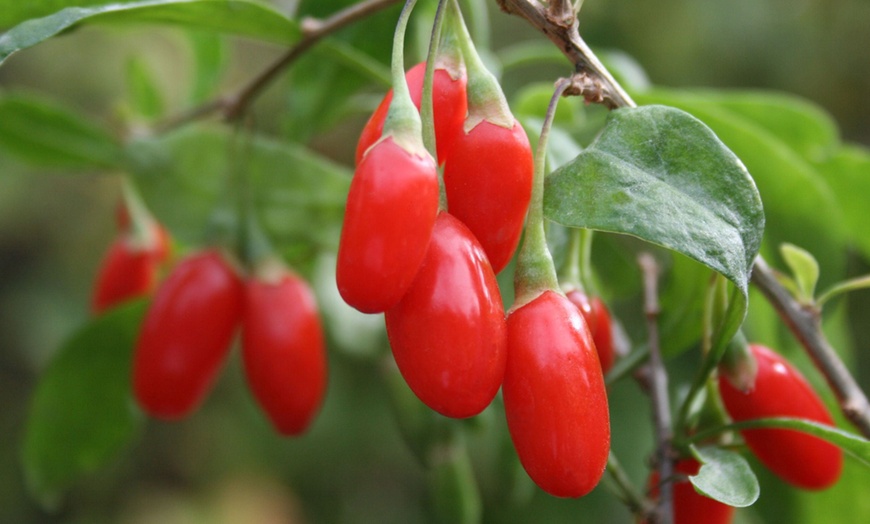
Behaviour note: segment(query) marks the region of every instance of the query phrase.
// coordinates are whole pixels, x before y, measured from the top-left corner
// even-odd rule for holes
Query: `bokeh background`
[[[303,522],[410,523],[426,521],[426,475],[400,438],[388,406],[379,362],[364,355],[383,350],[386,342],[376,329],[359,353],[332,350],[330,389],[324,412],[307,436],[293,441],[276,437],[254,407],[235,356],[201,411],[174,425],[152,422],[112,463],[83,479],[51,509],[29,496],[19,458],[27,410],[40,374],[66,337],[89,318],[89,295],[96,268],[115,231],[113,212],[121,186],[117,173],[41,173],[0,148],[0,523],[290,523]],[[870,3],[865,0],[586,0],[581,15],[581,33],[595,48],[620,50],[637,60],[653,84],[662,86],[767,89],[790,92],[814,102],[834,116],[845,140],[870,146]],[[191,75],[191,50],[187,36],[177,29],[139,25],[127,27],[86,27],[17,54],[0,68],[0,90],[35,92],[71,106],[120,130],[125,113],[125,69],[132,56],[144,62],[158,80],[170,113],[183,109]],[[312,93],[320,78],[292,71],[267,91],[255,108],[257,130],[303,142],[337,162],[350,165],[357,135],[384,88],[373,83],[357,83],[332,94]],[[493,478],[492,465],[500,461],[499,442],[483,437],[469,442],[483,489],[485,522],[631,522],[630,513],[603,487],[580,501],[555,500],[519,481],[517,501],[506,496],[504,479]],[[838,488],[822,494],[797,493],[758,468],[763,495],[754,508],[738,512],[738,522],[867,522],[870,473],[849,460],[846,473]],[[634,480],[642,485],[650,452],[650,417],[645,398],[632,381],[623,381],[612,393],[614,447]],[[281,54],[281,48],[230,38],[221,39],[226,69],[214,87],[218,93],[238,86]],[[837,320],[848,327],[837,341],[854,352],[851,361],[866,391],[870,385],[870,291],[850,296],[848,317]],[[522,21],[500,13],[494,1],[487,1],[494,54],[524,40],[546,41]],[[565,69],[550,64],[503,77],[509,97],[532,79],[549,83]],[[342,33],[383,65],[389,61],[389,38],[365,38],[361,29],[351,28]],[[273,1],[279,9],[321,16],[351,1]],[[670,363],[676,383],[691,374],[697,356],[685,355]],[[391,33],[396,9],[374,16],[369,28]],[[870,272],[866,259],[850,254],[847,271],[850,276]],[[331,97],[352,96],[354,104],[339,113],[329,111]],[[495,411],[485,414],[482,425],[503,426],[503,416]],[[617,304],[626,317],[637,316],[627,300]]]

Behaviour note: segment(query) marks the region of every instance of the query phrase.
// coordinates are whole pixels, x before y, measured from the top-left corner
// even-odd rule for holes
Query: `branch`
[[[216,98],[190,110],[168,119],[156,126],[156,131],[160,133],[167,132],[218,112],[222,113],[222,118],[227,121],[233,121],[239,119],[250,105],[277,76],[323,38],[356,21],[399,2],[399,0],[365,0],[339,11],[325,19],[306,18],[302,20],[302,38],[281,57],[256,76],[251,81],[236,92]]]
[[[550,1],[550,9],[535,0],[496,0],[504,12],[522,17],[548,37],[574,65],[576,73],[587,78],[581,95],[590,103],[600,103],[611,109],[622,107],[636,107],[635,103],[611,75],[579,35],[578,28],[578,20],[573,11],[564,1]]]
[[[837,398],[841,409],[846,418],[858,429],[865,438],[870,438],[870,403],[862,390],[826,338],[821,328],[821,317],[819,309],[813,305],[803,305],[797,302],[787,290],[780,284],[775,275],[775,271],[769,267],[762,257],[758,256],[755,260],[751,281],[762,292],[777,311],[797,339],[801,343],[813,360],[817,368],[821,371]]]
[[[647,324],[650,354],[647,366],[656,437],[656,467],[659,472],[660,485],[656,513],[651,521],[661,524],[668,524],[673,522],[672,484],[673,464],[671,449],[672,437],[672,423],[668,392],[668,379],[661,355],[658,330],[658,317],[660,312],[657,283],[659,271],[655,259],[648,253],[641,253],[637,260],[643,273],[644,289],[644,308]]]

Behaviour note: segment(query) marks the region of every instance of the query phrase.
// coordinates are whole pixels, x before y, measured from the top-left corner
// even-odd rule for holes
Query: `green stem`
[[[543,206],[546,153],[549,133],[554,117],[559,98],[570,85],[570,80],[563,79],[559,81],[549,104],[536,150],[532,193],[523,243],[518,256],[515,280],[516,304],[521,305],[528,302],[547,289],[558,290],[558,280],[551,254],[547,245],[544,225]]]
[[[391,64],[391,74],[393,86],[393,96],[384,125],[383,136],[392,134],[395,140],[410,150],[416,148],[419,144],[422,133],[422,125],[419,113],[413,103],[405,76],[404,63],[404,44],[407,25],[416,0],[407,0],[401,12],[394,35]]]
[[[434,118],[433,94],[433,81],[436,64],[436,59],[438,55],[444,18],[444,11],[448,0],[439,0],[433,25],[427,57],[426,68],[423,85],[420,113],[423,124],[423,141],[426,148],[434,158],[437,158],[437,151]]]
[[[638,516],[644,515],[651,510],[651,506],[641,493],[634,485],[630,478],[621,465],[613,451],[610,451],[606,470],[612,483],[608,484],[615,493],[626,505],[632,513]]]
[[[468,107],[468,117],[465,124],[466,134],[479,123],[485,120],[496,125],[509,129],[514,126],[515,120],[511,112],[505,96],[495,76],[486,68],[475,47],[464,21],[457,0],[451,0],[450,7],[447,12],[448,21],[455,35],[464,59],[468,77],[467,89]]]
[[[563,271],[563,283],[567,283],[584,293],[588,293],[587,290],[592,289],[591,280],[591,273],[592,269],[591,260],[591,247],[594,231],[583,228],[571,228],[569,232],[568,253]]]
[[[153,227],[154,219],[148,209],[138,192],[129,176],[125,175],[122,179],[122,194],[123,202],[129,217],[131,230],[134,238],[144,246],[153,246],[158,241],[155,237],[156,233]]]

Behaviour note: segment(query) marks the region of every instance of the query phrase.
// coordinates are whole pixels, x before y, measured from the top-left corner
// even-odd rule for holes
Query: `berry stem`
[[[532,193],[523,243],[518,256],[515,278],[516,301],[514,308],[519,307],[532,300],[545,290],[558,290],[558,281],[553,260],[546,242],[543,211],[544,182],[546,165],[546,151],[549,133],[554,117],[559,98],[571,84],[570,80],[562,79],[557,84],[549,104],[536,150]]]
[[[563,268],[561,281],[584,293],[589,293],[585,290],[592,289],[591,282],[591,247],[594,231],[583,228],[573,228],[569,229],[568,252]]]
[[[485,66],[476,49],[466,26],[457,0],[451,0],[451,8],[447,10],[448,19],[464,59],[468,77],[467,89],[468,105],[468,115],[464,127],[466,134],[479,123],[485,120],[496,125],[509,129],[513,127],[515,120],[511,112],[504,94],[496,78]]]
[[[409,152],[424,147],[421,141],[422,131],[422,124],[420,116],[412,100],[405,76],[404,61],[404,46],[406,30],[411,13],[417,0],[407,0],[400,14],[394,35],[391,64],[391,74],[393,86],[393,96],[383,128],[383,136],[392,135],[394,140]]]
[[[448,0],[439,0],[434,20],[427,57],[421,100],[420,114],[423,125],[422,133],[424,145],[433,157],[437,158],[433,97],[433,81],[436,64],[436,58],[439,53],[440,43],[444,18],[443,14]]]

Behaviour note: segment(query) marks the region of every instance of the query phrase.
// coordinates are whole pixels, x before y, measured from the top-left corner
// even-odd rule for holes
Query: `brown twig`
[[[659,344],[658,319],[660,312],[658,297],[658,281],[659,271],[657,263],[651,254],[644,252],[639,255],[638,262],[642,270],[644,286],[644,309],[648,333],[649,361],[646,375],[649,382],[649,393],[651,397],[656,438],[656,467],[659,473],[659,496],[656,507],[655,514],[651,516],[652,521],[661,524],[669,524],[673,522],[672,490],[673,463],[672,450],[672,424],[668,388],[668,378],[664,365]]]
[[[522,17],[548,37],[574,65],[576,73],[588,76],[588,85],[582,94],[589,103],[600,103],[611,109],[622,107],[633,107],[637,105],[605,68],[580,36],[578,30],[578,21],[569,2],[561,1],[551,1],[549,8],[534,0],[496,0],[504,12]]]
[[[262,71],[236,92],[221,96],[173,117],[167,119],[155,127],[155,131],[159,133],[167,132],[215,113],[221,113],[223,118],[228,121],[236,120],[242,116],[256,97],[287,67],[300,57],[323,38],[356,21],[399,2],[399,0],[365,0],[337,12],[324,20],[309,18],[302,21],[302,38],[282,56]]]
[[[820,311],[813,305],[802,305],[777,280],[775,271],[769,267],[762,257],[758,256],[755,260],[751,281],[766,297],[813,360],[817,368],[821,371],[837,398],[843,414],[861,433],[864,437],[870,439],[870,404],[865,394],[830,344],[822,331]]]

